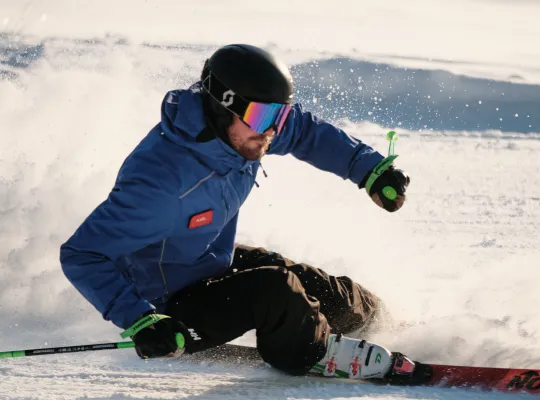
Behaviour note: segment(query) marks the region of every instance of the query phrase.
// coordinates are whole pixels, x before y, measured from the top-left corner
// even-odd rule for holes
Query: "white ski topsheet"
[[[167,89],[186,86],[196,79],[203,61],[220,43],[245,42],[266,46],[291,64],[351,57],[335,75],[359,66],[354,60],[389,62],[390,68],[415,68],[414,74],[440,69],[475,78],[441,86],[440,82],[428,89],[448,96],[449,108],[463,107],[463,116],[485,115],[493,130],[430,130],[438,121],[436,114],[417,114],[410,110],[394,122],[402,137],[396,144],[397,161],[412,177],[407,205],[395,215],[380,210],[354,185],[288,157],[263,159],[269,178],[259,177],[260,189],[254,189],[241,214],[238,241],[272,248],[294,259],[312,263],[334,274],[348,275],[380,295],[400,328],[377,334],[371,340],[426,362],[505,367],[540,367],[539,344],[540,318],[535,305],[539,304],[540,164],[540,127],[529,126],[536,115],[521,112],[535,102],[527,95],[539,78],[538,24],[529,21],[538,14],[535,2],[468,1],[465,9],[461,2],[424,1],[400,2],[323,2],[307,10],[303,2],[274,2],[266,6],[241,1],[236,8],[213,1],[201,6],[184,2],[86,2],[78,12],[66,1],[20,3],[0,0],[4,35],[0,37],[2,61],[0,91],[0,351],[31,348],[117,341],[119,330],[101,318],[66,281],[58,264],[58,248],[96,205],[106,197],[122,160],[158,120],[160,102]],[[258,399],[430,399],[504,398],[500,395],[431,388],[397,388],[286,377],[265,367],[186,364],[178,360],[140,361],[131,349],[0,361],[0,399],[158,399],[163,398]],[[481,114],[489,93],[474,91],[483,76],[521,83],[497,94],[497,100],[522,98],[523,102],[509,101],[490,114]],[[345,130],[386,153],[385,128],[375,123],[341,121]],[[368,105],[381,118],[398,103],[387,84],[384,90],[370,92]],[[329,114],[343,106],[339,99],[343,87],[332,87],[324,112]],[[504,128],[509,119],[517,119],[524,131],[512,132]],[[427,128],[406,130],[423,117]],[[320,98],[304,104],[307,109],[322,103]],[[238,342],[254,344],[251,333]],[[439,71],[425,82],[439,82]]]

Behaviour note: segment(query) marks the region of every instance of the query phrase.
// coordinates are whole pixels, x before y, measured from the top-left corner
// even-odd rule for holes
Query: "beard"
[[[269,147],[273,137],[269,137],[262,135],[256,137],[247,139],[241,142],[234,143],[236,142],[231,137],[231,143],[233,148],[243,157],[248,160],[252,161],[256,161],[261,159],[266,153]]]

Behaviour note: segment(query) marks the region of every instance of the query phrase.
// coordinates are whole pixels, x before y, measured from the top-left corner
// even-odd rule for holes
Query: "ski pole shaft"
[[[0,352],[0,358],[9,358],[55,354],[62,354],[76,352],[107,350],[116,349],[132,348],[136,345],[131,341],[124,341],[126,342],[107,343],[88,345],[71,346],[65,347],[48,348],[34,349]]]

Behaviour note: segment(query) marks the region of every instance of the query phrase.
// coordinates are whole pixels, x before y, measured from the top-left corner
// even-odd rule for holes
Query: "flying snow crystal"
[[[519,116],[519,114],[517,113],[514,115],[517,119]]]
[[[9,24],[9,18],[5,17],[7,18],[4,18],[2,22],[4,26]]]
[[[47,14],[42,14],[40,18],[41,23],[42,22],[46,22],[47,20]]]

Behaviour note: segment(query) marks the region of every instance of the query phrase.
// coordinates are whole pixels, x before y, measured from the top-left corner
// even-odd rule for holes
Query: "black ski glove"
[[[140,358],[153,358],[166,356],[179,350],[184,350],[187,341],[191,341],[191,336],[184,324],[172,318],[164,316],[160,316],[154,313],[147,313],[134,323],[132,328],[137,326],[137,324],[150,316],[158,318],[162,318],[143,328],[133,335],[132,339],[135,344],[135,349]],[[177,335],[181,333],[182,337]]]
[[[393,165],[390,165],[373,183],[369,191],[369,194],[373,201],[379,206],[390,212],[394,212],[401,208],[406,198],[406,189],[410,182],[410,178],[403,170],[395,169]],[[365,182],[363,182],[359,185],[360,189],[365,187]],[[367,181],[367,176],[365,180]]]

